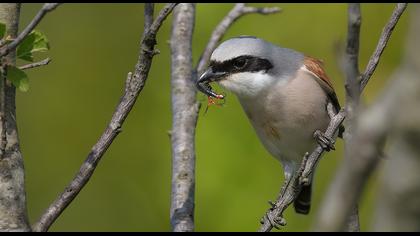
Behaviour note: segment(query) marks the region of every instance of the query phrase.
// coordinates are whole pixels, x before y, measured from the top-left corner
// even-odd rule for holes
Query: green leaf
[[[9,79],[15,87],[19,89],[20,91],[25,92],[29,90],[29,80],[27,74],[22,70],[14,66],[10,66],[10,64],[7,68],[7,79]]]
[[[1,40],[4,36],[6,32],[6,28],[5,24],[4,24],[0,22],[0,38]]]
[[[40,52],[47,51],[49,48],[49,43],[47,37],[42,33],[40,31],[34,30],[26,37],[18,47],[17,50],[17,57],[24,60],[28,61],[33,62],[33,53],[36,52]]]

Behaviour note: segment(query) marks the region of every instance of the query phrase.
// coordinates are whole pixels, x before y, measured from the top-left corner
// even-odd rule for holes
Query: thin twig
[[[19,67],[19,69],[23,70],[30,69],[42,66],[48,65],[51,61],[51,59],[49,58],[47,58],[41,61],[25,65]]]
[[[72,181],[51,205],[47,209],[33,228],[34,231],[47,231],[50,226],[59,216],[63,211],[73,200],[86,184],[93,173],[97,165],[108,148],[116,137],[120,132],[124,121],[133,107],[139,94],[142,90],[145,84],[150,69],[153,56],[154,47],[156,43],[156,34],[163,22],[177,4],[167,4],[161,11],[158,16],[149,29],[143,35],[140,46],[140,55],[133,74],[130,72],[127,77],[125,87],[124,94],[118,104],[110,122],[101,137],[93,147],[79,171]]]
[[[171,74],[172,122],[171,138],[172,148],[172,168],[171,201],[170,218],[173,232],[189,232],[194,231],[194,206],[195,184],[195,132],[200,104],[196,100],[196,89],[194,85],[196,75],[193,70],[192,57],[192,39],[195,21],[195,4],[191,3],[182,3],[175,8],[173,14],[173,20],[170,45],[171,49]]]
[[[386,25],[383,30],[379,41],[376,48],[367,65],[364,73],[362,74],[360,84],[361,90],[363,90],[366,85],[374,72],[379,62],[381,56],[397,23],[407,6],[407,3],[398,3],[396,7],[393,11],[392,15],[390,19]]]
[[[202,73],[204,69],[210,58],[211,54],[214,50],[222,38],[229,27],[237,20],[242,16],[252,13],[263,14],[265,15],[280,12],[280,9],[276,7],[267,8],[263,8],[249,7],[242,3],[237,3],[234,7],[223,19],[216,27],[212,33],[209,41],[198,62],[196,70],[197,70],[198,74]]]
[[[306,162],[302,162],[302,165],[304,165],[303,171],[301,175],[298,179],[300,185],[304,185],[309,183],[309,177],[311,173],[312,173],[322,154],[325,150],[323,149],[321,145],[317,145],[314,151],[311,153]],[[337,115],[332,118],[325,133],[326,137],[330,138],[335,139],[334,135],[338,130],[341,124],[344,120],[346,116],[346,109],[342,109]],[[276,219],[281,218],[281,215],[275,215],[279,212],[282,213],[285,209],[276,210],[274,206],[274,209],[271,209],[263,219],[261,223],[263,224],[258,231],[269,232],[274,226],[270,223],[269,218]],[[390,22],[396,22],[392,24],[388,22],[387,26],[393,25],[392,26],[393,29],[399,18],[406,7],[399,4],[394,11],[390,20]],[[389,30],[389,35],[387,29],[381,36],[379,43],[380,44],[385,46],[390,37],[389,37],[393,30]],[[373,73],[376,67],[377,66],[373,66],[366,69],[370,71],[369,73],[365,72],[364,75],[366,76],[363,81],[367,83],[370,77]],[[377,65],[373,61],[378,61],[381,53],[377,56],[379,57],[372,56],[368,64]],[[291,184],[287,187],[296,189],[296,184]],[[362,86],[359,92],[362,92],[364,86]],[[293,197],[293,199],[297,197],[297,193]],[[279,199],[275,205],[276,206],[278,205]],[[346,218],[345,219],[340,223],[344,223]],[[293,192],[298,193],[295,191],[288,191]],[[345,216],[348,216],[347,212]],[[374,69],[371,71],[369,70]]]
[[[15,50],[16,48],[23,40],[41,21],[45,15],[55,9],[60,3],[45,3],[34,18],[19,35],[10,43],[6,45],[0,49],[0,57],[2,57],[6,55],[11,51]]]

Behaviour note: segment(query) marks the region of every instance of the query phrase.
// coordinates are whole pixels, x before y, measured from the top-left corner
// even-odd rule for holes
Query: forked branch
[[[43,214],[38,221],[33,227],[33,231],[47,231],[50,226],[73,200],[87,183],[92,175],[97,165],[108,148],[119,133],[124,122],[134,105],[145,84],[151,65],[154,54],[154,47],[156,43],[156,34],[163,22],[177,4],[172,3],[166,5],[160,12],[149,28],[144,30],[142,39],[140,45],[140,49],[138,61],[135,67],[134,73],[129,72],[126,80],[124,93],[107,127],[97,142],[92,148],[85,161],[82,165],[79,171],[74,178],[65,189]],[[149,16],[145,12],[145,17]]]

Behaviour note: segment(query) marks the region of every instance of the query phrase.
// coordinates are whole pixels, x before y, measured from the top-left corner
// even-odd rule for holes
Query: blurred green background
[[[137,60],[139,41],[143,28],[143,4],[64,4],[48,15],[37,28],[49,37],[51,48],[48,54],[53,60],[48,66],[29,71],[30,89],[27,93],[17,92],[17,115],[22,151],[25,159],[27,196],[30,221],[34,223],[46,207],[51,203],[78,171],[80,165],[106,126],[121,95],[127,72],[132,71]],[[170,16],[158,33],[158,48],[162,53],[154,58],[148,81],[133,110],[123,126],[123,130],[105,155],[88,184],[52,227],[51,231],[169,231],[171,156],[168,132],[171,128],[170,83],[170,50],[169,46],[171,22]],[[197,128],[196,197],[195,223],[197,231],[255,231],[259,226],[259,220],[268,206],[267,201],[276,197],[283,180],[283,172],[280,165],[261,145],[235,97],[230,93],[224,108],[211,107],[205,116],[201,110]],[[327,72],[333,80],[340,102],[344,105],[343,77],[337,62],[336,51],[337,45],[344,45],[347,28],[347,6],[343,4],[249,4],[255,6],[277,6],[283,8],[281,13],[267,16],[247,15],[235,23],[226,34],[224,39],[239,35],[254,35],[275,43],[324,60]],[[309,229],[325,192],[343,155],[343,145],[340,139],[336,151],[325,155],[317,170],[312,209],[308,216],[297,215],[291,207],[286,213],[287,225],[282,231],[304,231]],[[362,71],[374,49],[382,29],[392,12],[394,4],[362,4],[362,21],[360,55],[360,65]],[[407,25],[408,16],[404,14],[392,37],[373,78],[365,90],[365,99],[368,103],[380,92],[389,76],[400,62]],[[198,59],[213,29],[234,4],[198,4],[193,45],[194,62]],[[370,180],[360,205],[362,231],[368,229],[374,207],[376,180],[375,176]],[[21,28],[27,24],[40,8],[42,4],[23,4],[21,16]],[[158,4],[155,10],[160,10],[164,4]],[[38,59],[45,58],[46,54],[40,54]],[[202,95],[199,100],[206,101]]]

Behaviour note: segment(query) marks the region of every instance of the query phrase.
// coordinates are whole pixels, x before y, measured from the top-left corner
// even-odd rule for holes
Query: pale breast
[[[250,101],[240,101],[246,113],[261,141],[267,150],[275,157],[283,162],[288,161],[299,163],[306,151],[310,152],[315,147],[316,143],[313,137],[314,131],[318,129],[324,132],[328,124],[329,120],[326,110],[327,95],[310,74],[300,70],[295,78],[290,80],[286,83],[279,83],[269,89],[264,96],[260,96]]]

